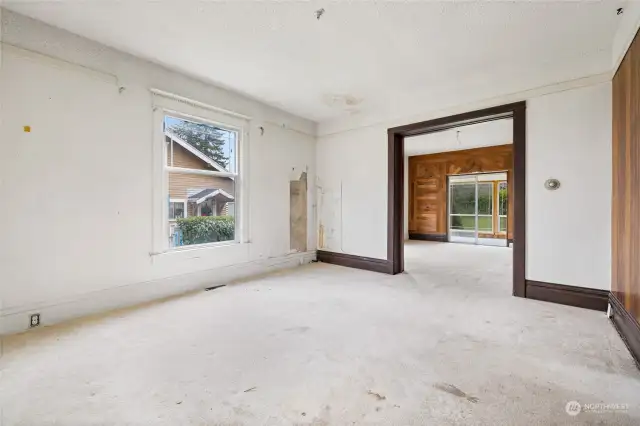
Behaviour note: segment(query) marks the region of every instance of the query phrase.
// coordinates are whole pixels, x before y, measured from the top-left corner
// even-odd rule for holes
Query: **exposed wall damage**
[[[307,251],[307,226],[308,222],[307,201],[307,172],[302,172],[299,179],[290,181],[290,249],[300,252]]]

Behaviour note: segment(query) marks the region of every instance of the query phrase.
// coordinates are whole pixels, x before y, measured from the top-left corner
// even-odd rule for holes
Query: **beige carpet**
[[[1,425],[289,425],[296,424],[329,425],[375,424],[384,425],[640,425],[640,375],[619,337],[603,313],[510,297],[510,249],[433,243],[415,243],[407,246],[407,273],[395,277],[323,264],[316,264],[232,286],[4,338],[0,381]],[[570,417],[564,407],[573,399],[583,405],[584,411]],[[602,412],[592,412],[595,403],[612,403]]]

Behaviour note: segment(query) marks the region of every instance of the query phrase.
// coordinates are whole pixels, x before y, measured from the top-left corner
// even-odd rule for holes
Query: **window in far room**
[[[187,209],[186,207],[187,205],[186,200],[182,199],[170,199],[169,206],[169,220],[174,220],[185,217],[185,213]]]

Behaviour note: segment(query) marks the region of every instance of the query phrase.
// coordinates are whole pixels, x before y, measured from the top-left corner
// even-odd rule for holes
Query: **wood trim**
[[[525,106],[523,105],[514,110],[513,121],[513,174],[512,185],[509,189],[509,197],[513,199],[513,206],[514,210],[513,217],[514,222],[513,227],[513,286],[512,295],[519,297],[527,297],[526,292],[526,272],[525,268],[526,264],[526,113]]]
[[[638,368],[640,369],[640,325],[636,319],[627,311],[623,305],[614,294],[609,294],[609,302],[612,309],[611,314],[611,321],[630,352]]]
[[[334,252],[319,250],[317,252],[317,260],[320,262],[338,265],[348,267],[367,270],[375,272],[390,273],[391,267],[388,261],[384,259],[379,259]]]
[[[604,290],[573,286],[526,280],[526,297],[531,299],[561,304],[606,312],[610,293],[608,290]]]
[[[404,223],[404,204],[403,200],[404,194],[404,136],[396,133],[388,133],[388,204],[387,227],[387,260],[391,265],[390,274],[397,274],[404,271],[404,252],[403,245]]]
[[[405,125],[388,129],[389,133],[401,134],[404,136],[411,136],[441,131],[465,125],[475,124],[504,118],[508,118],[512,116],[513,111],[520,109],[525,110],[526,101],[516,102],[463,113]]]
[[[513,174],[508,180],[514,182],[509,189],[510,197],[513,201],[514,214],[513,235],[514,244],[513,253],[513,296],[526,297],[525,271],[526,259],[526,101],[503,105],[401,126],[388,129],[388,186],[387,259],[390,274],[398,274],[404,270],[403,241],[404,177],[403,173],[404,137],[432,133],[466,125],[506,118],[513,118]]]
[[[409,240],[435,241],[438,242],[447,242],[448,240],[447,234],[430,234],[414,233],[410,232],[409,235]]]

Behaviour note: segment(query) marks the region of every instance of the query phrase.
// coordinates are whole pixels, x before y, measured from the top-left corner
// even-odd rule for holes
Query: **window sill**
[[[232,241],[227,242],[211,243],[188,246],[184,246],[167,249],[163,251],[150,253],[150,257],[154,258],[165,257],[199,258],[204,254],[219,250],[245,246],[250,244],[246,242]]]

